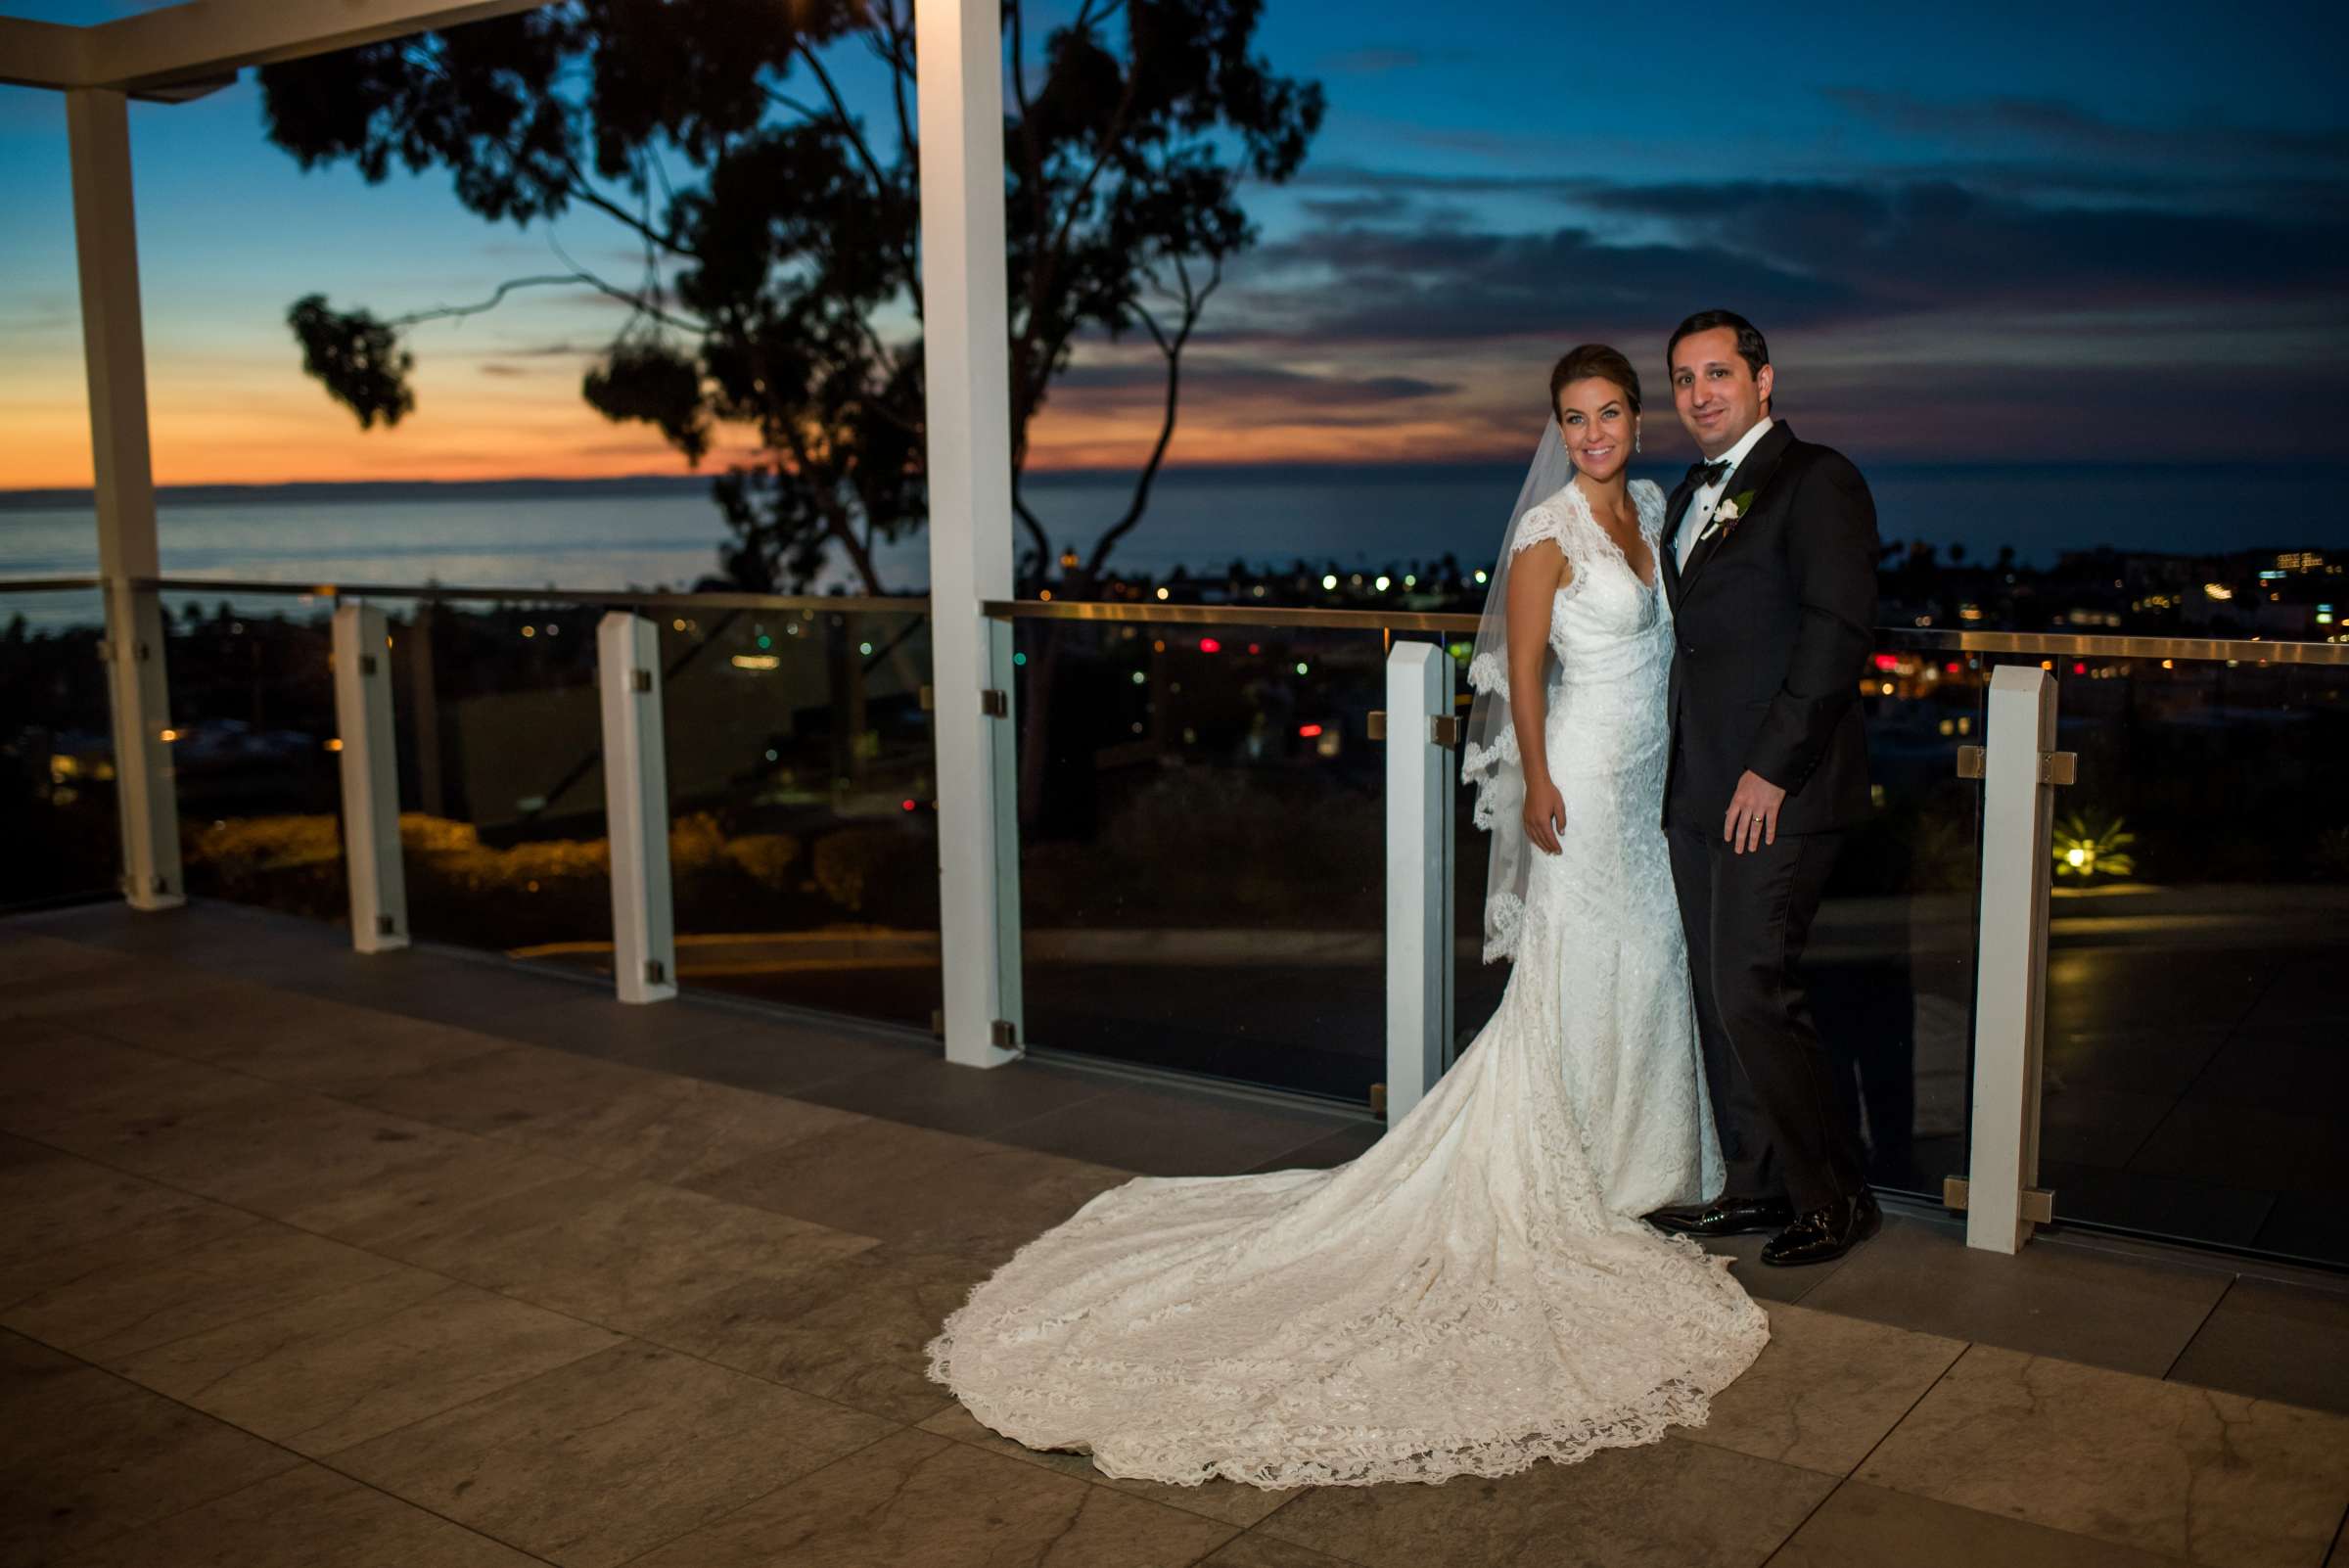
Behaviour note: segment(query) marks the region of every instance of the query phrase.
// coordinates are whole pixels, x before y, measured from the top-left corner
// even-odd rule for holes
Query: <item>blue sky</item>
[[[2306,378],[2349,321],[2349,126],[2339,26],[2318,6],[1973,8],[1927,14],[1868,6],[1677,9],[1267,1],[1261,50],[1281,69],[1324,82],[1331,112],[1298,184],[1252,195],[1264,245],[1232,272],[1192,365],[1176,462],[1379,461],[1520,453],[1539,421],[1546,363],[1574,341],[1617,341],[1650,379],[1649,450],[1679,449],[1661,386],[1661,339],[1681,312],[1717,302],[1747,310],[1772,334],[1785,412],[1809,433],[1879,461],[2270,461],[2349,459],[2349,438]],[[281,320],[288,301],[313,289],[389,313],[483,296],[502,277],[547,268],[557,243],[590,259],[617,253],[617,233],[584,215],[530,232],[490,228],[459,209],[437,175],[368,188],[346,169],[304,174],[263,140],[251,80],[194,105],[134,107],[133,123],[159,475],[167,482],[673,471],[657,439],[604,422],[577,401],[578,376],[613,318],[606,307],[562,292],[524,297],[493,315],[418,334],[420,411],[395,431],[363,436],[301,376]],[[80,483],[87,475],[62,109],[46,94],[0,88],[0,183],[17,217],[0,259],[0,486]],[[1159,388],[1150,364],[1106,346],[1085,353],[1036,434],[1045,466],[1117,465],[1142,449]],[[0,0],[16,14],[91,23],[133,7],[69,0]]]

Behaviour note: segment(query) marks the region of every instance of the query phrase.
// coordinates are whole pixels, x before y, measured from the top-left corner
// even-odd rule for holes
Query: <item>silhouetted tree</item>
[[[759,454],[714,482],[729,527],[726,573],[746,587],[804,586],[836,546],[868,589],[882,588],[873,548],[919,527],[926,513],[912,0],[573,0],[517,16],[263,69],[268,135],[305,165],[348,161],[373,182],[395,166],[451,171],[459,201],[485,220],[527,223],[588,208],[620,227],[641,258],[623,278],[566,259],[562,271],[505,280],[482,301],[383,317],[305,297],[289,313],[308,370],[366,426],[394,424],[414,407],[407,330],[427,320],[481,312],[526,287],[589,287],[626,308],[581,390],[608,419],[651,424],[692,464],[706,456],[721,424],[752,429]],[[1257,237],[1237,200],[1242,181],[1284,182],[1297,171],[1323,114],[1319,85],[1282,76],[1250,53],[1262,0],[1087,0],[1034,52],[1027,46],[1020,0],[1006,0],[1006,153],[1013,462],[1024,471],[1031,423],[1081,339],[1144,334],[1164,358],[1166,390],[1158,437],[1128,494],[1072,576],[1087,587],[1144,510],[1176,423],[1182,356],[1229,260]],[[843,95],[844,71],[859,48],[879,64],[888,122],[878,135]],[[1023,500],[1018,509],[1038,573],[1054,560],[1044,530]]]

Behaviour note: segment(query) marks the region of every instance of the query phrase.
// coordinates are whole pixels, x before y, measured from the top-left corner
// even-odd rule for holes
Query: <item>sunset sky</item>
[[[1323,81],[1331,111],[1301,181],[1249,198],[1265,236],[1220,296],[1191,367],[1176,463],[1381,462],[1521,456],[1538,429],[1547,361],[1575,341],[1617,341],[1650,380],[1649,452],[1684,450],[1662,389],[1663,335],[1686,310],[1717,303],[1743,309],[1772,334],[1782,410],[1813,434],[1874,461],[2349,461],[2331,363],[2349,320],[2349,127],[2337,27],[2319,6],[1958,8],[1436,6],[1378,0],[1267,0],[1262,50],[1278,68]],[[459,208],[438,174],[369,187],[345,168],[305,175],[264,139],[251,77],[210,99],[131,111],[158,478],[165,484],[675,473],[683,465],[652,434],[605,423],[578,400],[579,376],[615,316],[593,298],[548,290],[416,335],[418,412],[394,431],[363,433],[301,373],[283,313],[304,292],[390,314],[483,297],[503,277],[620,254],[619,232],[590,214],[529,230],[488,227]],[[0,87],[0,180],[9,219],[0,254],[0,489],[86,484],[89,464],[62,105],[52,95]],[[1114,466],[1139,457],[1162,391],[1154,364],[1097,347],[1082,356],[1036,434],[1037,467]],[[97,0],[0,0],[0,10],[62,22],[98,22],[133,7]]]

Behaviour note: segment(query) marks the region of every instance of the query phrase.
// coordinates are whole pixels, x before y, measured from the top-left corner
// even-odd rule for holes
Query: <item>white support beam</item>
[[[115,92],[75,91],[66,98],[84,342],[100,561],[108,622],[108,649],[124,896],[137,909],[168,909],[184,900],[169,727],[163,626],[157,596],[132,584],[161,574],[151,459],[126,101]]]
[[[83,28],[0,17],[0,82],[62,89],[101,87],[136,94],[229,76],[241,68],[283,62],[534,9],[547,0],[186,0]]]
[[[2024,1217],[2025,1194],[2037,1186],[2050,872],[2051,795],[2045,760],[2051,754],[2056,735],[2056,689],[2052,678],[2037,667],[2007,666],[1995,669],[1988,697],[1969,1168],[1966,1189],[1966,1245],[2011,1255],[2030,1237],[2033,1222]]]
[[[1389,652],[1386,669],[1386,1111],[1389,1127],[1402,1121],[1443,1075],[1451,1037],[1453,957],[1450,892],[1454,800],[1451,778],[1452,751],[1435,731],[1452,713],[1453,661],[1441,644],[1398,641]]]
[[[614,930],[615,984],[619,1000],[631,1003],[653,1002],[675,996],[675,956],[664,720],[658,632],[652,621],[617,610],[604,616],[598,627],[599,676]]]
[[[335,611],[332,625],[333,680],[337,713],[343,823],[352,945],[358,953],[373,954],[407,947],[409,940],[398,814],[395,738],[389,651],[389,622],[381,608],[346,602]]]
[[[947,1060],[971,1066],[996,1066],[1019,1055],[1019,942],[1008,633],[984,617],[984,601],[1011,598],[1014,583],[1003,168],[1000,7],[996,0],[916,0],[922,275],[927,396],[929,531],[942,905],[943,1007]]]

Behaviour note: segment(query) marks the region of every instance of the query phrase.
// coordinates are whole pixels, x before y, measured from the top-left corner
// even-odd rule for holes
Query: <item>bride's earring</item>
[[[1640,438],[1640,433],[1638,428],[1635,424],[1635,455],[1639,453],[1641,449]]]

